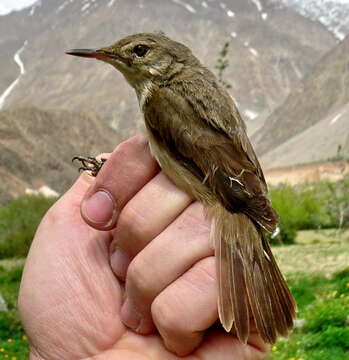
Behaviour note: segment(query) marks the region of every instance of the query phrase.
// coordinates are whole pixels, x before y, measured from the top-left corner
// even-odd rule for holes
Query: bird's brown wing
[[[183,187],[184,190],[198,185],[207,187],[211,201],[207,201],[214,219],[212,235],[215,245],[215,253],[217,258],[218,310],[223,327],[229,332],[234,325],[238,337],[242,342],[246,342],[249,334],[250,309],[254,318],[258,330],[264,340],[271,343],[275,341],[277,334],[286,335],[291,327],[295,311],[295,303],[277,266],[269,247],[257,223],[271,231],[276,226],[277,218],[267,198],[264,180],[259,173],[258,168],[248,155],[249,147],[244,150],[240,140],[240,130],[232,127],[229,135],[197,111],[187,98],[170,89],[163,88],[154,93],[144,109],[145,120],[152,142],[156,142],[156,155],[163,169],[174,179],[191,174],[187,179],[191,186]]]
[[[261,181],[267,193],[267,187],[262,169],[252,146],[246,133],[246,127],[234,102],[228,92],[218,85],[214,77],[209,70],[203,69],[206,71],[205,76],[201,76],[191,77],[187,86],[178,86],[173,89],[176,93],[185,98],[200,118],[221,133],[230,138],[235,147],[235,150],[240,153],[250,161],[254,168],[254,171]]]
[[[200,94],[195,94],[197,101],[188,94],[182,94],[172,88],[160,88],[153,95],[146,105],[144,110],[146,126],[159,146],[167,151],[169,155],[200,180],[206,184],[225,208],[232,212],[244,212],[267,230],[273,231],[277,222],[277,217],[269,202],[264,178],[257,159],[246,135],[243,125],[233,117],[229,126],[226,120],[222,121],[218,119],[219,111],[223,118],[229,116],[230,110],[229,103],[218,106],[207,101],[200,101]],[[229,133],[225,132],[228,126]]]

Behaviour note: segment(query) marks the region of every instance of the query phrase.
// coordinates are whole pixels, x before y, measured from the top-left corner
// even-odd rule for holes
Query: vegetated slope
[[[43,185],[47,185],[59,192],[66,190],[78,176],[77,165],[72,165],[71,158],[76,155],[96,155],[102,152],[112,151],[120,139],[117,133],[104,124],[100,119],[93,115],[61,110],[44,111],[34,107],[24,107],[20,108],[12,108],[0,112],[0,205],[13,197],[24,192],[26,188],[37,188]]]

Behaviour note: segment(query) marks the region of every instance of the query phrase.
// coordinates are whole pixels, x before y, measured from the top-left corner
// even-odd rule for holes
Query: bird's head
[[[66,54],[102,60],[112,65],[123,74],[129,83],[139,92],[146,84],[153,83],[160,83],[166,80],[175,73],[180,71],[185,66],[198,64],[198,60],[193,56],[189,48],[182,44],[172,40],[162,33],[141,33],[126,37],[118,41],[113,45],[94,50],[90,49],[75,49],[67,51]]]

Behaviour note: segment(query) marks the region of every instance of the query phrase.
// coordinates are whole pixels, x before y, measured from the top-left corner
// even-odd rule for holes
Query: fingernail
[[[95,193],[90,197],[84,201],[82,205],[81,210],[84,216],[93,223],[103,225],[109,225],[113,219],[113,216],[115,211],[115,207],[114,202],[109,194],[105,191],[100,190]]]
[[[125,279],[128,267],[130,262],[130,258],[127,254],[126,252],[119,248],[116,248],[114,252],[112,254],[110,258],[110,261],[111,267],[116,276],[117,276],[122,279]]]
[[[136,331],[140,327],[141,323],[141,315],[135,310],[134,306],[128,301],[127,297],[122,307],[120,315],[123,323],[130,328]]]

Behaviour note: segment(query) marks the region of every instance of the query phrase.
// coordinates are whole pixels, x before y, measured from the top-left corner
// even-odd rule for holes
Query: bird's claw
[[[73,163],[76,159],[77,160],[81,162],[83,166],[79,167],[79,172],[83,171],[87,171],[89,172],[91,176],[96,177],[98,174],[101,168],[106,161],[106,160],[108,160],[103,158],[99,160],[95,159],[97,158],[91,157],[76,156],[71,159]]]

